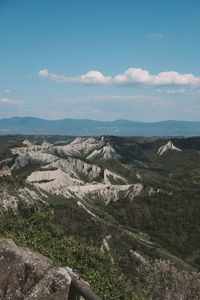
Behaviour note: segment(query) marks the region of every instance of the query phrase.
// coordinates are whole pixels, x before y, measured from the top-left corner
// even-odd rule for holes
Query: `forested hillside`
[[[186,138],[158,139],[105,136],[96,138],[86,137],[77,138],[53,136],[0,136],[0,203],[1,207],[0,218],[0,236],[11,237],[19,245],[27,246],[51,258],[56,264],[69,266],[77,271],[91,286],[95,293],[103,299],[130,299],[146,297],[150,299],[180,299],[199,299],[200,240],[200,222],[199,218],[200,208],[200,137]],[[164,287],[163,278],[166,278]]]

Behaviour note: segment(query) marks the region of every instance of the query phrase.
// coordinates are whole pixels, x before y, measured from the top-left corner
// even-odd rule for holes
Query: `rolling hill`
[[[12,117],[14,118],[0,119],[0,135],[13,134],[32,134],[39,135],[43,134],[46,135],[50,134],[59,135],[84,136],[98,136],[105,135],[128,136],[196,136],[200,135],[200,122],[172,121],[166,121],[147,123],[124,120],[108,121],[99,121],[84,119],[74,119],[52,120],[46,120],[29,117]]]

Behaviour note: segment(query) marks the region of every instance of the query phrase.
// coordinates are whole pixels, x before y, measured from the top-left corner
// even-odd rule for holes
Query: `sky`
[[[126,119],[136,121],[151,122],[165,120],[175,120],[200,121],[200,0],[192,0],[89,0],[0,0],[0,118],[19,116],[29,116],[47,119],[62,119],[66,118],[104,120]]]

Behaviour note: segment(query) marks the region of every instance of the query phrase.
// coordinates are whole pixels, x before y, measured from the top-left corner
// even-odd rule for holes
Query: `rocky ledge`
[[[0,299],[3,300],[31,300],[35,299],[40,300],[74,300],[78,299],[87,300],[100,300],[100,298],[92,292],[88,284],[83,280],[69,268],[55,267],[50,259],[25,247],[19,247],[14,243],[12,239],[0,238]]]

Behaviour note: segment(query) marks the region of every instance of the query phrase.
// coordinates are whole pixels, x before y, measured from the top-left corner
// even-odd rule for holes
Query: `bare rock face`
[[[183,151],[175,146],[174,145],[172,141],[170,140],[167,144],[162,146],[159,148],[157,153],[161,156],[161,155],[169,150],[176,151],[181,152],[179,151]]]
[[[10,239],[1,238],[0,241],[0,300],[15,300],[19,299],[30,300],[34,299],[49,300],[67,300],[68,298],[71,281],[71,278],[66,268],[61,268],[53,267],[51,260],[46,257],[27,248],[19,247]]]
[[[0,238],[0,300],[69,300],[101,300],[90,288],[89,284],[82,279],[69,268],[58,267],[54,267],[50,259],[25,247],[19,247],[14,243],[12,239]]]

